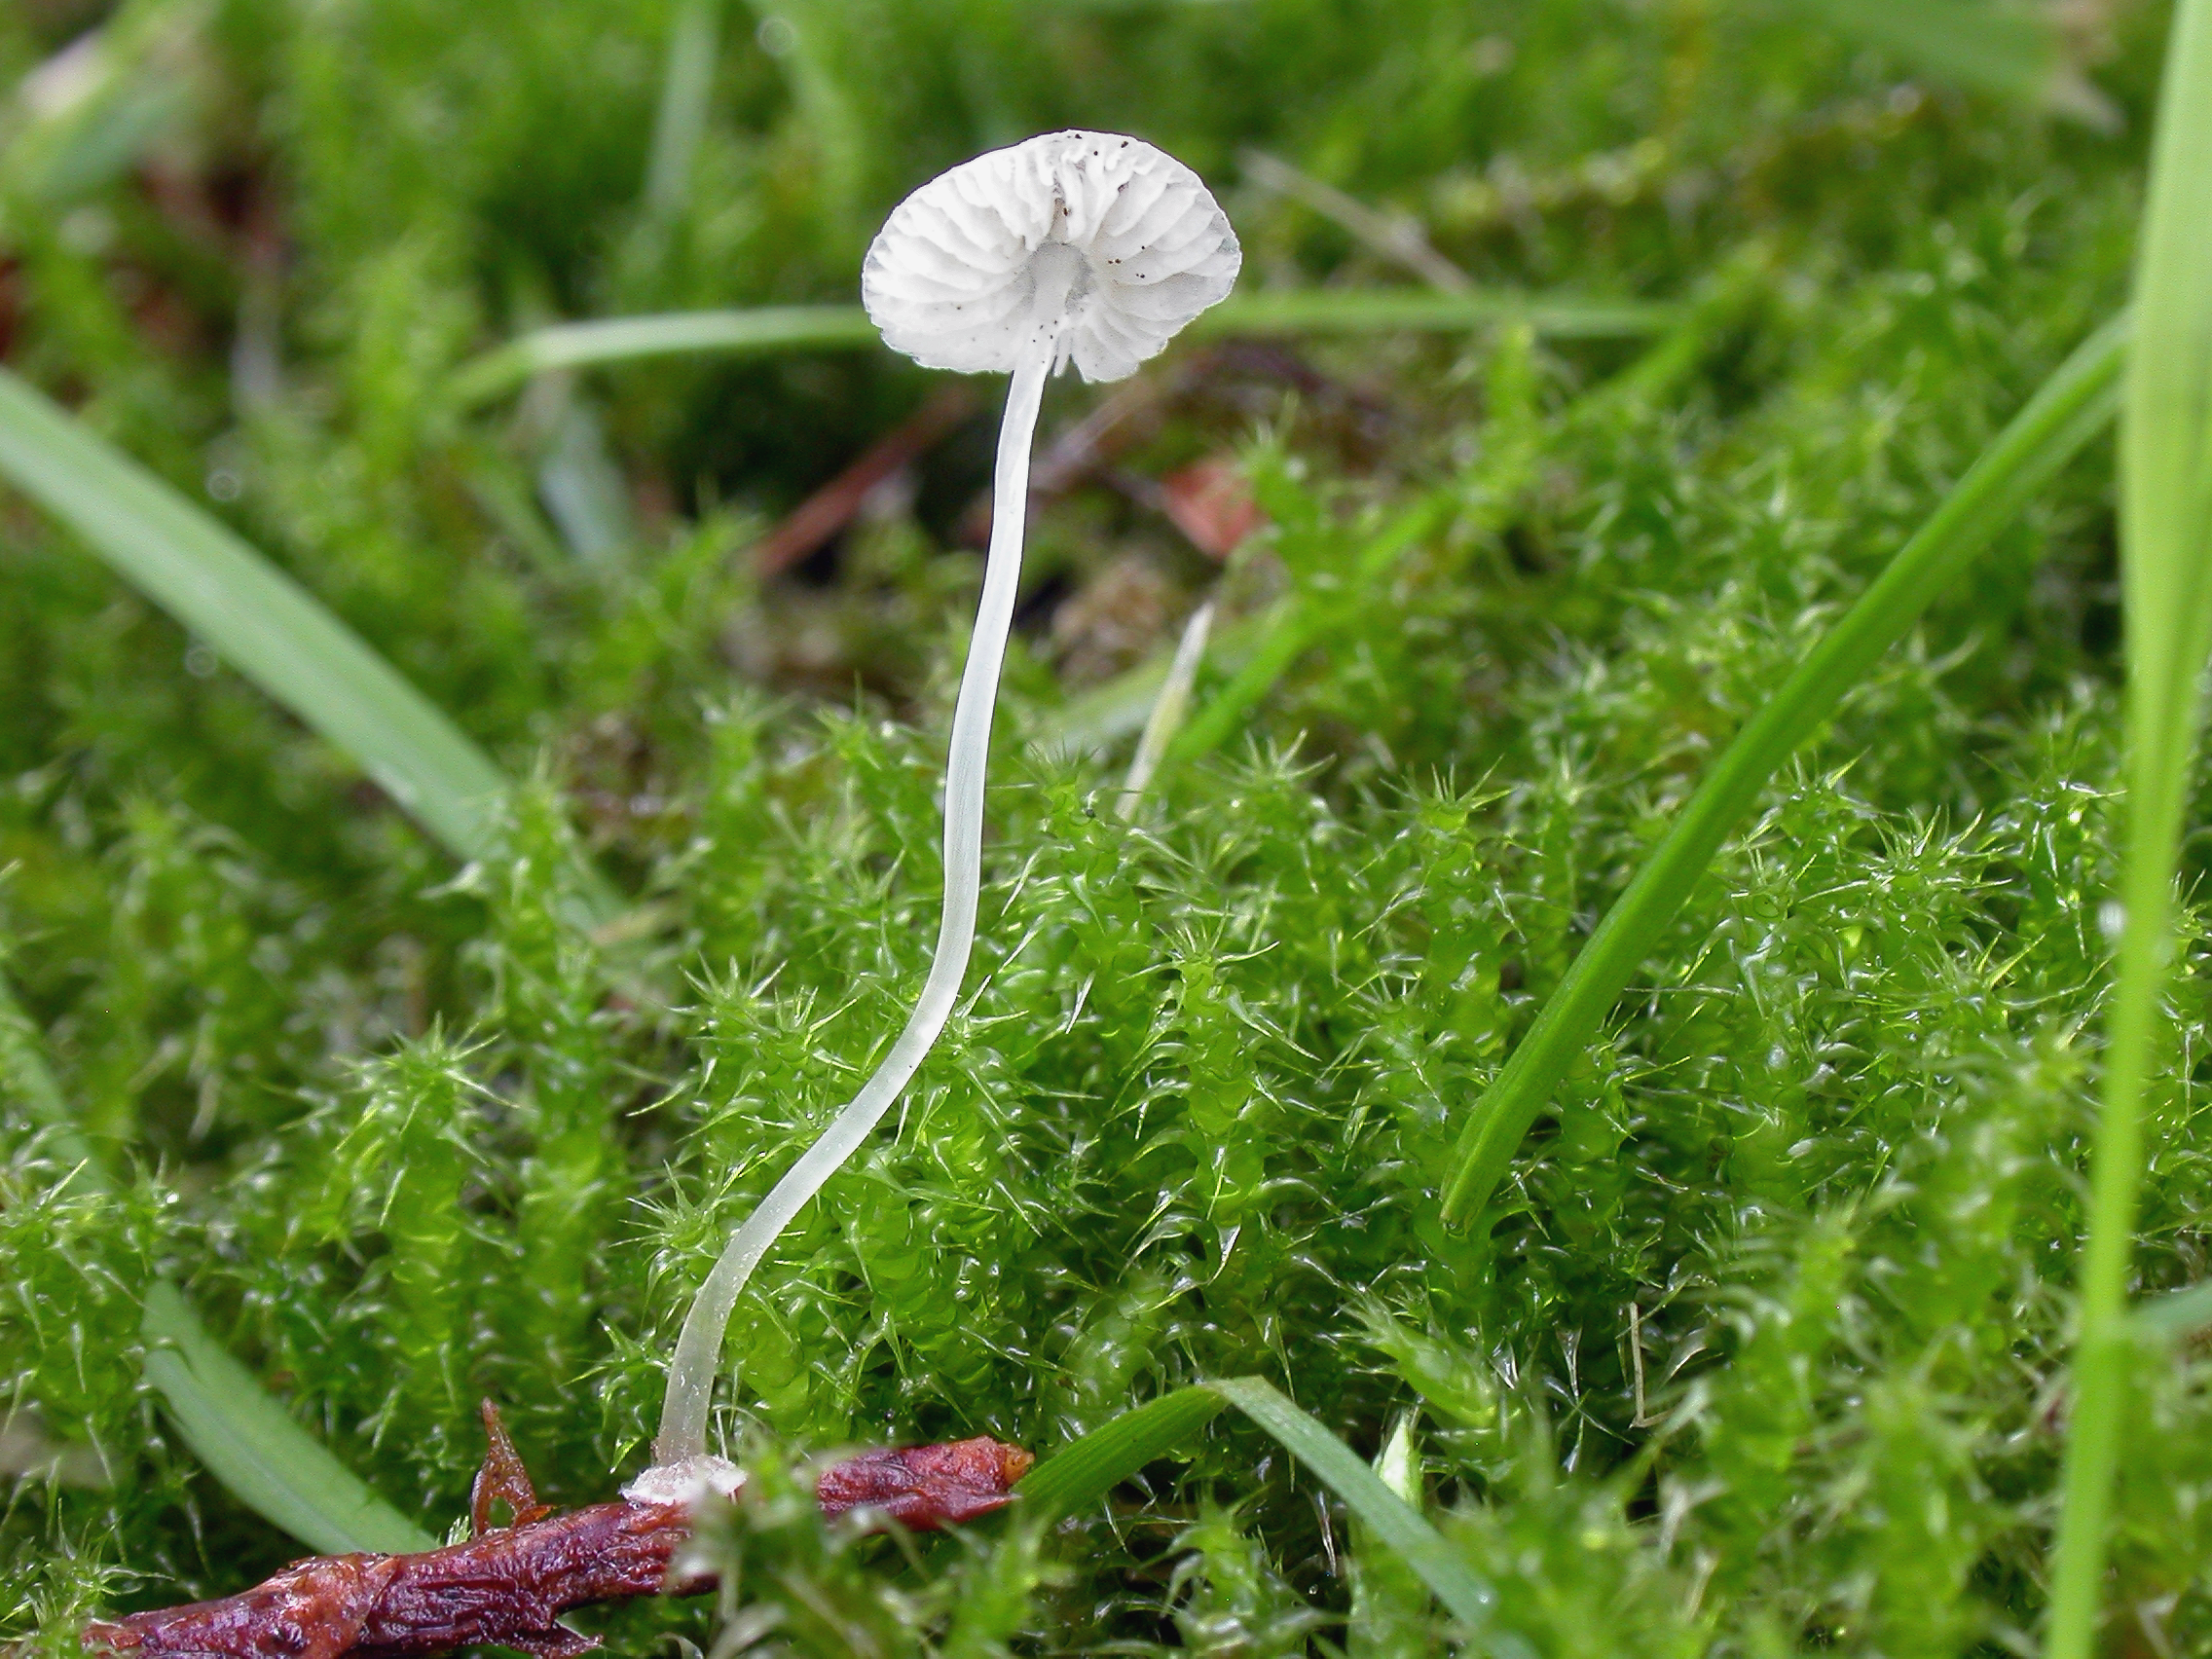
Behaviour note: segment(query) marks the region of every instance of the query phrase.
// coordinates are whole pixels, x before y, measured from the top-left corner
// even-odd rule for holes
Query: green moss
[[[1436,1192],[1459,1120],[1715,751],[2123,286],[2155,26],[2128,10],[2098,81],[2130,117],[2119,138],[1932,84],[1796,19],[1690,5],[1082,7],[885,4],[730,15],[690,199],[637,251],[663,8],[230,4],[198,37],[198,100],[153,132],[143,164],[6,218],[11,362],[255,538],[530,784],[495,859],[459,871],[337,760],[17,502],[0,608],[0,914],[10,972],[70,1102],[127,1173],[112,1198],[71,1190],[29,1100],[0,1097],[0,1404],[55,1450],[0,1507],[0,1632],[59,1647],[84,1610],[237,1590],[291,1548],[197,1470],[141,1382],[137,1298],[166,1272],[305,1424],[433,1532],[461,1514],[490,1394],[551,1497],[600,1498],[644,1459],[667,1342],[719,1242],[874,1063],[921,977],[939,895],[937,786],[975,561],[953,544],[981,461],[957,436],[842,556],[760,585],[743,549],[919,398],[917,378],[866,354],[621,369],[462,419],[436,392],[458,359],[549,314],[849,297],[864,237],[903,187],[974,147],[1073,120],[1137,129],[1228,182],[1247,143],[1406,212],[1481,280],[1670,298],[1725,288],[1714,327],[1655,369],[1621,343],[1394,340],[1234,352],[1121,462],[1145,477],[1229,448],[1252,457],[1278,525],[1231,588],[1296,581],[1326,623],[1207,759],[1168,767],[1133,822],[1113,810],[1124,762],[1036,745],[1069,697],[1044,589],[1009,668],[977,961],[964,1001],[894,1120],[776,1246],[733,1323],[722,1430],[757,1459],[756,1493],[717,1534],[760,1644],[902,1652],[1445,1650],[1445,1615],[1405,1593],[1318,1487],[1233,1417],[1073,1529],[900,1544],[823,1531],[792,1470],[830,1446],[993,1432],[1044,1452],[1189,1379],[1264,1372],[1368,1456],[1410,1411],[1428,1505],[1536,1653],[1998,1652],[2039,1617],[2115,847],[2116,617],[2107,459],[2078,462],[1854,696],[1714,867],[1470,1232],[1441,1230]],[[2148,1357],[2122,1502],[2116,1614],[2186,1652],[2210,1629],[2206,1367],[2193,1350]],[[2144,1287],[2204,1276],[2204,959],[2193,946],[2145,1194]],[[1214,571],[1123,499],[1095,491],[1045,514],[1056,580],[1094,596],[1134,556],[1167,595],[1136,645],[1161,645]],[[1305,208],[1232,190],[1255,276],[1383,280],[1388,267]],[[624,488],[617,542],[593,552],[537,495],[583,428]],[[649,1603],[598,1624],[629,1650],[715,1631],[715,1608]],[[32,8],[0,21],[0,61],[27,68],[85,16]],[[1434,524],[1364,584],[1344,574],[1398,512],[1432,498]],[[580,925],[579,849],[639,905],[611,930]],[[1047,425],[1078,419],[1095,394],[1055,387]]]

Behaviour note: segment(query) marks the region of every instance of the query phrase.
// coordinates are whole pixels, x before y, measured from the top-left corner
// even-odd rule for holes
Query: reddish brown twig
[[[817,1499],[825,1515],[835,1516],[860,1507],[879,1511],[910,1529],[924,1530],[970,1520],[1004,1506],[1010,1499],[1012,1488],[1034,1463],[1028,1452],[983,1437],[954,1443],[871,1451],[825,1468],[817,1479]]]
[[[589,1604],[654,1594],[662,1590],[674,1553],[689,1530],[684,1507],[619,1500],[480,1534],[465,1542],[412,1555],[350,1554],[303,1560],[239,1596],[88,1624],[83,1636],[86,1646],[169,1659],[201,1654],[237,1659],[315,1659],[435,1654],[477,1643],[506,1644],[546,1659],[569,1659],[597,1643],[558,1622],[563,1611]],[[679,1594],[711,1587],[698,1582],[670,1586]]]
[[[473,1536],[467,1541],[411,1555],[351,1554],[305,1559],[240,1596],[90,1623],[82,1635],[87,1648],[152,1659],[404,1659],[483,1643],[515,1647],[543,1659],[573,1659],[598,1641],[560,1623],[563,1612],[591,1604],[665,1593],[693,1594],[715,1587],[712,1575],[693,1572],[671,1581],[671,1567],[691,1527],[687,1505],[626,1498],[555,1515],[536,1501],[532,1482],[489,1401],[483,1411],[491,1444],[471,1493]],[[986,1437],[957,1443],[869,1452],[822,1471],[817,1499],[829,1517],[866,1506],[919,1530],[971,1519],[1003,1506],[1033,1460],[1028,1453]],[[497,1501],[512,1508],[512,1525],[489,1525]]]

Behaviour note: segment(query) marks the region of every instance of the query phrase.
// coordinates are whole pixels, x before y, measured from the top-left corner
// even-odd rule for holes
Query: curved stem
[[[656,1463],[669,1464],[704,1454],[711,1394],[729,1316],[753,1271],[787,1226],[871,1132],[929,1052],[955,1004],[973,945],[978,904],[984,785],[994,702],[1017,590],[1034,430],[1053,353],[1048,350],[1016,368],[1011,380],[995,465],[992,530],[982,594],[953,718],[946,768],[943,847],[944,900],[939,939],[926,982],[903,1030],[867,1083],[738,1228],[694,1298],[674,1350],[655,1451]]]

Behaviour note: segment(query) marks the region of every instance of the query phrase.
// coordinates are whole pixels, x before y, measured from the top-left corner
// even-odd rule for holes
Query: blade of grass
[[[2075,350],[1982,455],[1879,576],[1737,735],[1575,959],[1504,1068],[1475,1103],[1453,1155],[1442,1206],[1446,1222],[1457,1223],[1481,1208],[1501,1179],[1519,1143],[1641,963],[1658,940],[1725,837],[1738,826],[1772,774],[2043,484],[2113,418],[2127,328],[2123,316],[2110,321]]]
[[[1100,1500],[1113,1488],[1189,1438],[1227,1406],[1235,1406],[1309,1468],[1376,1537],[1390,1546],[1490,1652],[1526,1651],[1515,1638],[1484,1637],[1496,1604],[1496,1593],[1465,1565],[1445,1538],[1348,1447],[1262,1378],[1248,1377],[1192,1384],[1114,1419],[1037,1466],[1018,1487],[1023,1498],[1054,1517],[1073,1514]]]
[[[250,1373],[213,1340],[175,1285],[158,1280],[147,1295],[142,1332],[147,1345],[146,1370],[187,1443],[224,1487],[256,1512],[322,1554],[363,1550],[398,1553],[433,1548],[437,1541],[376,1494],[290,1418]]]
[[[2117,130],[2121,121],[2117,107],[2070,61],[2056,14],[1982,0],[1790,0],[1792,8],[1842,35],[1894,56],[1911,72],[1971,91],[2069,116],[2103,131]]]
[[[145,1369],[192,1450],[234,1496],[299,1540],[325,1553],[358,1550],[405,1551],[431,1547],[434,1540],[391,1507],[289,1417],[253,1375],[215,1342],[174,1283],[158,1278],[145,1299],[142,1331],[147,1346]],[[112,1192],[114,1180],[80,1128],[45,1057],[38,1032],[4,981],[0,981],[0,1087],[22,1097],[78,1166],[68,1180],[94,1192]]]
[[[352,758],[413,818],[458,857],[468,861],[488,854],[507,783],[491,761],[411,684],[303,588],[226,528],[12,373],[0,369],[0,474],[76,532],[117,572],[199,636],[226,661]]]
[[[1526,323],[1539,336],[1558,338],[1631,338],[1657,332],[1674,320],[1677,309],[1663,304],[1497,290],[1446,293],[1407,287],[1365,289],[1300,289],[1234,294],[1194,322],[1186,334],[1193,339],[1273,333],[1315,334],[1419,331],[1454,332],[1495,324]]]
[[[497,399],[540,374],[563,369],[670,355],[700,353],[747,354],[778,350],[860,348],[880,345],[880,337],[858,306],[817,305],[649,314],[556,324],[527,333],[461,365],[447,386],[454,403],[466,409]]]
[[[1114,1488],[1181,1446],[1225,1409],[1228,1402],[1208,1385],[1200,1383],[1178,1389],[1117,1417],[1036,1465],[1018,1486],[1024,1501],[1053,1519],[1075,1515],[1103,1500]]]
[[[734,354],[879,346],[880,338],[858,306],[815,305],[652,314],[556,324],[521,336],[461,365],[447,386],[455,404],[466,408],[490,402],[544,372],[660,356],[711,352]],[[1216,338],[1240,334],[1299,334],[1464,330],[1503,321],[1526,320],[1539,334],[1557,337],[1617,337],[1654,332],[1671,320],[1673,309],[1655,304],[1499,292],[1443,294],[1412,289],[1319,290],[1232,295],[1186,330],[1191,337]]]
[[[2152,146],[2151,178],[2139,246],[2120,445],[2120,540],[2127,675],[2125,764],[2128,817],[2121,883],[2123,914],[2092,1164],[2087,1235],[2082,1262],[2074,1373],[2046,1651],[2052,1659],[2085,1659],[2096,1643],[2108,1522],[2132,1350],[2125,1296],[2143,1152],[2142,1098],[2159,1045],[2160,1005],[2174,951],[2173,891],[2202,714],[2201,679],[2212,648],[2212,0],[2180,0],[2175,12]]]
[[[1842,34],[1888,52],[1916,71],[1992,95],[2030,103],[2042,100],[2062,63],[2060,44],[2053,21],[2039,14],[1966,0],[1793,0],[1793,9],[1828,24]]]
[[[1427,1609],[1425,1588],[1402,1560],[1383,1547],[1357,1519],[1349,1527],[1350,1547],[1346,1574],[1352,1587],[1344,1641],[1347,1659],[1392,1659],[1429,1649],[1424,1640]],[[1407,1412],[1399,1416],[1373,1466],[1384,1485],[1418,1511],[1421,1503],[1421,1468],[1415,1431],[1416,1413]]]
[[[645,211],[650,218],[665,220],[682,212],[690,197],[695,161],[711,112],[714,74],[719,44],[721,0],[682,0],[673,19],[665,59],[662,91],[656,116],[644,190]]]
[[[1367,1462],[1263,1379],[1250,1377],[1214,1382],[1211,1386],[1299,1458],[1339,1496],[1370,1531],[1397,1553],[1472,1634],[1487,1627],[1496,1604],[1496,1591],[1475,1574],[1429,1523],[1387,1487]]]

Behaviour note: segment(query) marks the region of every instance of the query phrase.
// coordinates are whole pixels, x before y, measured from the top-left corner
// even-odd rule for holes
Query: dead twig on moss
[[[400,1555],[360,1553],[305,1559],[239,1596],[89,1623],[82,1635],[87,1650],[159,1659],[401,1659],[489,1643],[512,1647],[544,1659],[574,1659],[599,1641],[561,1623],[562,1614],[578,1606],[664,1593],[688,1596],[715,1588],[714,1575],[686,1567],[679,1553],[691,1531],[691,1504],[625,1498],[558,1514],[537,1501],[532,1481],[489,1400],[483,1411],[491,1445],[471,1491],[472,1537],[439,1549]],[[1002,1507],[1033,1458],[1020,1449],[980,1437],[956,1443],[866,1452],[822,1470],[816,1495],[826,1517],[868,1509],[917,1530],[964,1522]],[[512,1513],[509,1526],[491,1526],[494,1507],[503,1502]]]

